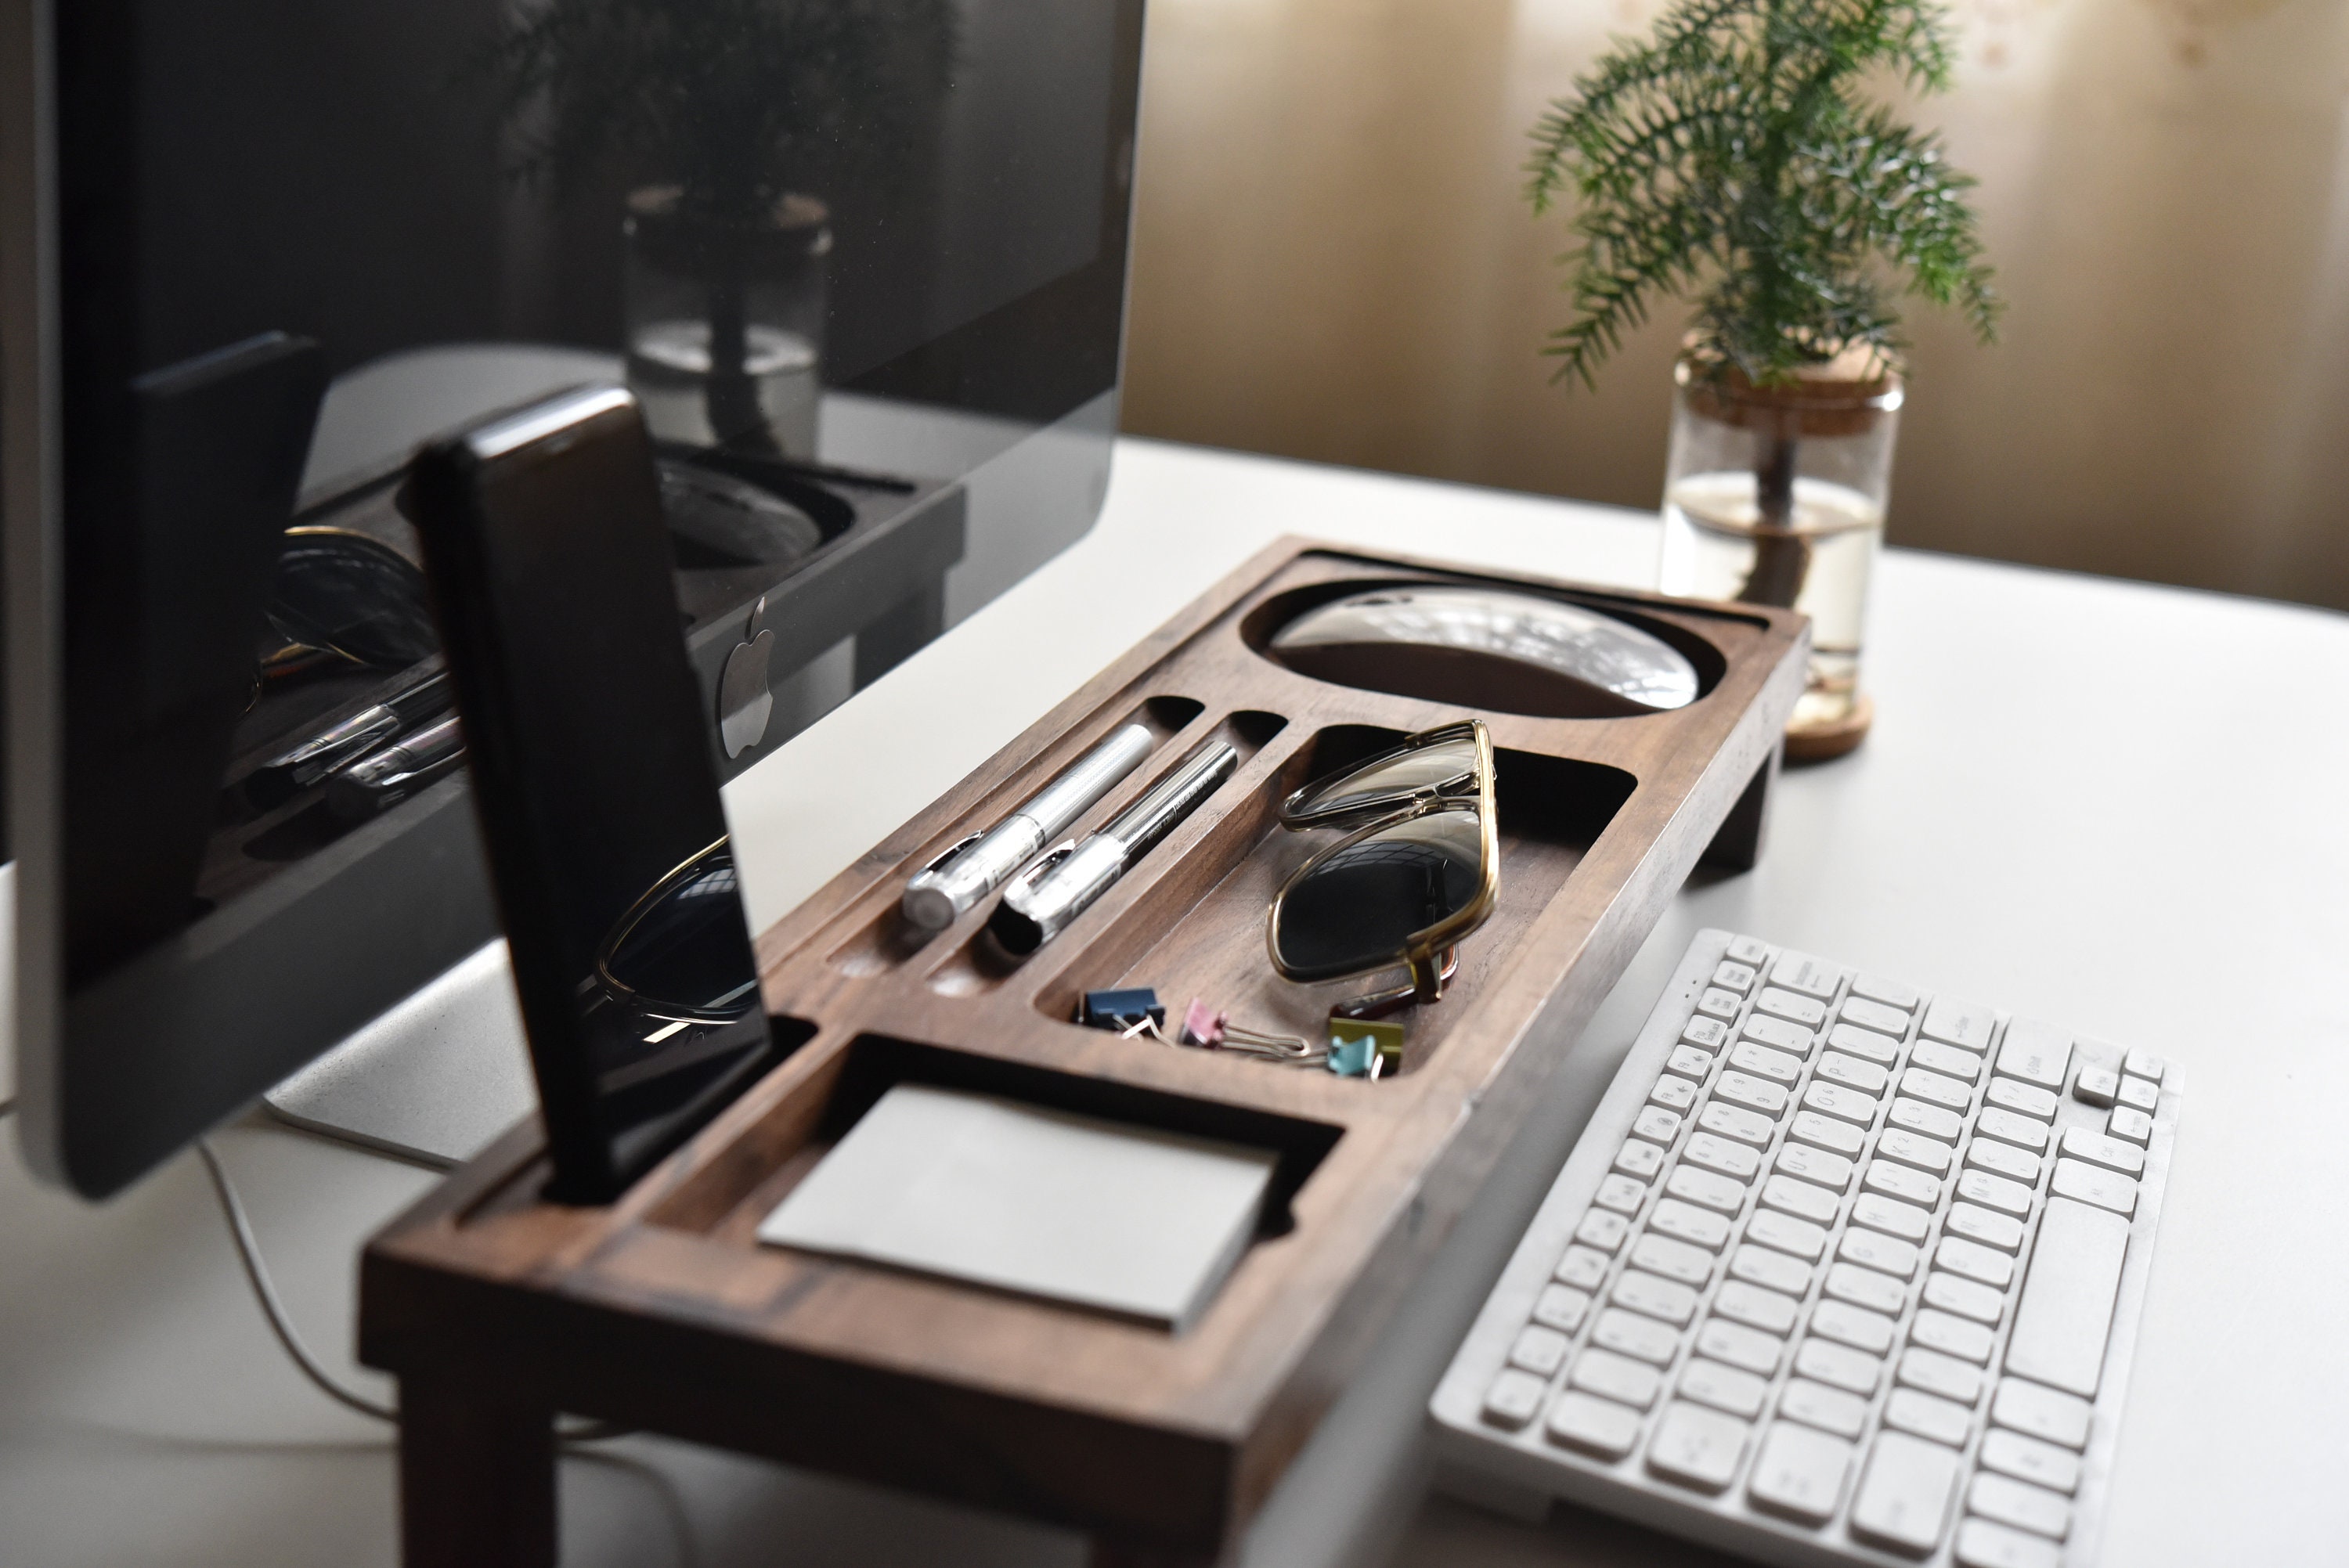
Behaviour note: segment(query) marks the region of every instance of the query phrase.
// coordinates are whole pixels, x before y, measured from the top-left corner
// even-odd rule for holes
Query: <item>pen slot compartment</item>
[[[908,878],[967,840],[992,829],[1096,745],[1128,724],[1139,724],[1150,731],[1156,746],[1151,756],[1080,818],[1074,830],[1084,831],[1109,819],[1104,807],[1127,799],[1136,776],[1144,776],[1167,743],[1194,724],[1206,707],[1188,696],[1157,695],[1144,698],[1080,741],[1065,741],[993,789],[957,819],[952,827],[909,856],[901,873],[884,882],[852,913],[853,927],[827,954],[828,964],[854,978],[892,971],[992,908],[996,894],[990,893],[952,926],[941,931],[925,931],[904,918],[899,903]]]
[[[1319,1041],[1333,1005],[1402,982],[1402,969],[1310,985],[1288,981],[1272,968],[1265,925],[1273,897],[1296,869],[1342,836],[1336,830],[1288,831],[1278,825],[1277,803],[1287,791],[1373,756],[1404,738],[1400,731],[1361,724],[1322,728],[1263,789],[1223,853],[1190,877],[1165,879],[1037,995],[1039,1009],[1065,1020],[1088,990],[1144,986],[1156,989],[1173,1035],[1189,1001],[1199,998],[1242,1027]],[[1456,1023],[1473,1016],[1485,987],[1508,966],[1517,943],[1565,886],[1590,847],[1633,793],[1637,780],[1619,768],[1503,748],[1495,752],[1495,800],[1501,855],[1499,903],[1487,923],[1461,944],[1459,968],[1441,1002],[1395,1015],[1408,1032],[1400,1072],[1411,1073],[1429,1060]],[[1250,1063],[1272,1074],[1303,1072],[1272,1063]],[[1146,1039],[1135,1048],[1168,1049]]]

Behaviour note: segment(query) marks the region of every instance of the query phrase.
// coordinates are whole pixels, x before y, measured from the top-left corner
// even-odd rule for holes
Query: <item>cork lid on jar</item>
[[[1692,334],[1684,343],[1674,374],[1694,413],[1733,426],[1770,428],[1783,434],[1805,437],[1850,436],[1867,433],[1902,405],[1904,382],[1899,370],[1878,347],[1868,344],[1853,345],[1827,359],[1797,366],[1791,380],[1767,387],[1754,385],[1738,366],[1702,345]]]

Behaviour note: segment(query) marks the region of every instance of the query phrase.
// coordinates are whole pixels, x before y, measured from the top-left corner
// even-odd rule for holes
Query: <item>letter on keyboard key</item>
[[[2033,1200],[2033,1190],[2024,1184],[1976,1169],[1970,1169],[1961,1175],[1958,1181],[1958,1194],[1964,1200],[2017,1218],[2027,1217]]]
[[[1856,1536],[1919,1557],[1932,1551],[1944,1531],[1960,1471],[1960,1455],[1951,1449],[1899,1432],[1884,1432],[1878,1438],[1851,1508],[1850,1525]]]
[[[2035,1185],[2041,1171],[2041,1157],[2009,1144],[1978,1136],[1968,1143],[1965,1161],[1968,1166],[1984,1169],[2030,1186]]]
[[[1946,1233],[1964,1238],[2013,1254],[2018,1252],[2024,1233],[2021,1221],[1962,1201],[1952,1205],[1945,1224]],[[2055,1191],[2063,1191],[2060,1163]],[[2095,1172],[2102,1177],[2110,1173]]]
[[[1692,1135],[1682,1157],[1685,1162],[1742,1181],[1750,1181],[1760,1171],[1760,1154],[1749,1145],[1729,1140],[1709,1132],[1701,1131]]]
[[[1554,1406],[1545,1430],[1553,1440],[1614,1460],[1628,1453],[1638,1438],[1640,1418],[1620,1405],[1580,1392],[1568,1392]]]
[[[1852,1160],[1805,1145],[1790,1142],[1780,1149],[1774,1161],[1775,1170],[1840,1192],[1848,1189],[1855,1169]]]
[[[1734,1018],[1740,1006],[1740,999],[1737,995],[1718,987],[1709,987],[1700,996],[1696,1004],[1696,1010],[1700,1013],[1727,1021]]]
[[[1714,1101],[1707,1104],[1698,1116],[1698,1127],[1717,1136],[1760,1148],[1766,1148],[1775,1134],[1776,1123],[1772,1118],[1733,1106]]]
[[[1991,1328],[1931,1307],[1920,1308],[1910,1326],[1909,1338],[1912,1343],[1951,1357],[1961,1357],[1978,1366],[1986,1366],[1995,1339]]]
[[[1761,1014],[1774,1016],[1802,1026],[1807,1030],[1816,1030],[1826,1024],[1826,1007],[1816,999],[1775,987],[1764,987],[1756,999],[1755,1009]]]
[[[1536,1325],[1529,1325],[1519,1333],[1510,1353],[1511,1364],[1537,1376],[1547,1377],[1562,1365],[1569,1343],[1565,1334]]]
[[[1826,1295],[1896,1317],[1905,1305],[1908,1291],[1900,1283],[1871,1270],[1840,1263],[1830,1266],[1824,1287]]]
[[[1634,1135],[1656,1143],[1669,1146],[1677,1136],[1682,1119],[1678,1115],[1657,1106],[1650,1105],[1643,1108],[1634,1118],[1632,1130]]]
[[[1954,1146],[1962,1134],[1964,1119],[1952,1110],[1905,1097],[1895,1098],[1888,1112],[1888,1124]]]
[[[1875,1097],[1827,1082],[1815,1081],[1805,1089],[1802,1101],[1805,1109],[1865,1128],[1873,1122],[1879,1102]]]
[[[1774,1117],[1784,1111],[1788,1100],[1788,1091],[1781,1086],[1742,1071],[1724,1070],[1714,1086],[1713,1093],[1716,1099]]]
[[[1811,955],[1787,949],[1782,953],[1771,971],[1769,978],[1775,985],[1822,1000],[1831,999],[1844,976],[1838,967]]]
[[[1918,1388],[1969,1407],[1979,1398],[1983,1376],[1975,1367],[1928,1349],[1911,1347],[1903,1353],[1897,1370],[1898,1381],[1908,1387]]]
[[[1568,1286],[1553,1284],[1545,1287],[1532,1312],[1533,1322],[1570,1336],[1578,1328],[1588,1313],[1591,1298],[1587,1293]]]
[[[1785,1418],[1846,1437],[1857,1438],[1865,1424],[1869,1402],[1856,1396],[1798,1377],[1790,1381],[1781,1398],[1780,1413]]]
[[[1728,1220],[1721,1215],[1670,1198],[1660,1201],[1649,1217],[1648,1225],[1650,1232],[1718,1252],[1727,1243],[1731,1229]]]
[[[1889,1084],[1889,1073],[1884,1067],[1840,1052],[1831,1051],[1821,1057],[1816,1074],[1821,1078],[1871,1096],[1881,1095]]]
[[[1930,1228],[1930,1217],[1929,1212],[1911,1203],[1895,1201],[1873,1191],[1862,1194],[1853,1204],[1852,1222],[1912,1243],[1922,1243]]]
[[[1663,1076],[1650,1098],[1675,1111],[1684,1110],[1686,1106],[1671,1104],[1670,1100],[1686,1094],[1710,1076],[1713,1058],[1702,1050],[1685,1045],[1674,1047],[1666,1059]]]
[[[2111,1137],[2144,1146],[2149,1144],[2153,1125],[2151,1118],[2143,1111],[2129,1107],[2116,1107],[2110,1113],[2107,1130]]]
[[[1889,1067],[1899,1058],[1900,1043],[1890,1037],[1847,1023],[1838,1023],[1830,1029],[1827,1037],[1828,1044],[1839,1050]]]
[[[2128,1238],[2129,1222],[2109,1211],[2060,1197],[2049,1200],[2033,1248],[2031,1267],[2023,1287],[2004,1365],[2007,1371],[2090,1398],[2096,1393]]]
[[[1733,960],[1725,960],[1715,967],[1712,984],[1741,994],[1751,989],[1757,976],[1753,969]]]
[[[1885,1426],[1954,1448],[1962,1448],[1971,1432],[1972,1419],[1970,1408],[1910,1387],[1896,1388],[1886,1399]]]
[[[1885,1161],[1877,1161],[1870,1163],[1862,1183],[1869,1190],[1906,1202],[1931,1208],[1939,1204],[1941,1184],[1938,1179],[1919,1170]]]
[[[1719,1020],[1699,1015],[1692,1017],[1682,1028],[1681,1038],[1683,1043],[1694,1046],[1708,1052],[1716,1052],[1726,1043],[1728,1037],[1727,1026]]]
[[[1726,946],[1725,956],[1731,960],[1758,969],[1768,960],[1769,951],[1767,944],[1749,935],[1737,935],[1731,938]]]
[[[2134,1212],[2138,1182],[2127,1177],[2070,1159],[2057,1159],[2051,1184],[2052,1194],[2084,1201],[2127,1217]]]
[[[1745,1040],[1733,1048],[1729,1059],[1733,1068],[1783,1085],[1791,1085],[1801,1077],[1803,1059],[1791,1054]]]
[[[1714,1301],[1713,1310],[1715,1314],[1782,1336],[1791,1330],[1798,1310],[1795,1298],[1738,1280],[1725,1282]]]
[[[2133,1178],[2142,1175],[2146,1152],[2132,1144],[2079,1128],[2071,1128],[2064,1131],[2060,1146],[2062,1154],[2087,1161]]]
[[[1758,1507],[1807,1524],[1819,1525],[1832,1518],[1839,1506],[1853,1452],[1851,1444],[1826,1433],[1782,1422],[1774,1423],[1764,1437],[1748,1484],[1748,1496]]]
[[[1758,1210],[1747,1223],[1746,1239],[1809,1261],[1816,1261],[1825,1249],[1828,1233],[1821,1227],[1775,1211]]]
[[[1746,1423],[1714,1410],[1678,1402],[1668,1407],[1648,1447],[1647,1468],[1660,1476],[1711,1493],[1724,1490],[1733,1477],[1743,1455],[1748,1429]]]
[[[1675,1326],[1683,1326],[1693,1316],[1697,1302],[1697,1293],[1685,1284],[1634,1270],[1627,1270],[1618,1280],[1610,1297],[1616,1304]]]
[[[1883,1364],[1878,1357],[1822,1339],[1806,1339],[1797,1349],[1794,1369],[1806,1377],[1865,1397],[1873,1393],[1881,1376]]]
[[[2002,1291],[2012,1284],[2015,1269],[2014,1259],[2007,1254],[1956,1236],[1944,1235],[1934,1253],[1935,1266]]]
[[[1972,1093],[1971,1086],[1956,1078],[1920,1067],[1911,1067],[1903,1071],[1899,1083],[1901,1092],[1905,1095],[1961,1111],[1971,1106]]]
[[[1593,1327],[1591,1344],[1603,1349],[1659,1366],[1668,1365],[1678,1349],[1680,1333],[1652,1319],[1611,1307],[1600,1314]]]
[[[1482,1409],[1485,1420],[1511,1430],[1521,1429],[1539,1408],[1547,1386],[1544,1379],[1513,1369],[1502,1372],[1489,1388]]]
[[[1982,1467],[2068,1495],[2075,1493],[2081,1474],[2081,1461],[2076,1455],[2065,1449],[2013,1431],[1998,1429],[1986,1434],[1980,1455]]]
[[[2004,1377],[2000,1380],[1992,1406],[1992,1418],[1998,1426],[2075,1450],[2084,1449],[2088,1437],[2093,1408],[2086,1400],[2014,1377]]]
[[[1929,1306],[1989,1326],[1995,1326],[2003,1315],[2005,1298],[2002,1291],[1938,1270],[1928,1273],[1922,1298]]]
[[[1554,1277],[1562,1284],[1587,1291],[1595,1290],[1603,1279],[1607,1266],[1606,1257],[1600,1253],[1577,1244],[1567,1249],[1554,1273]]]
[[[1859,1128],[1811,1111],[1796,1113],[1790,1125],[1789,1137],[1791,1140],[1847,1158],[1857,1156],[1865,1142],[1865,1135]]]
[[[2043,1120],[2053,1120],[2061,1103],[2056,1095],[2046,1088],[2014,1078],[1995,1077],[1985,1095],[1988,1103]]]
[[[1810,1265],[1787,1255],[1764,1247],[1748,1245],[1740,1247],[1733,1256],[1728,1271],[1739,1279],[1797,1297],[1807,1290],[1812,1271]]]
[[[1614,1169],[1645,1181],[1652,1180],[1661,1168],[1664,1157],[1662,1149],[1652,1143],[1635,1139],[1627,1141],[1619,1152],[1614,1163]]]
[[[1644,1411],[1653,1403],[1661,1379],[1653,1367],[1597,1347],[1587,1347],[1577,1357],[1568,1380],[1572,1386]]]
[[[1734,1213],[1743,1207],[1746,1192],[1744,1183],[1685,1164],[1675,1169],[1667,1180],[1664,1190],[1672,1197],[1725,1213]]]
[[[2045,1150],[2050,1137],[2048,1126],[2039,1119],[1993,1107],[1986,1107],[1976,1119],[1978,1133],[2038,1154]]]
[[[1910,1243],[1863,1229],[1847,1229],[1837,1248],[1838,1258],[1878,1270],[1905,1281],[1913,1277],[1922,1258],[1919,1249]]]
[[[2067,1032],[2034,1020],[2020,1017],[2011,1020],[1996,1057],[1996,1072],[2060,1093],[2064,1086],[2073,1047],[2073,1037]]]
[[[1954,1555],[1960,1568],[2061,1568],[2061,1551],[2055,1544],[1980,1518],[1970,1518],[1961,1522]]]
[[[1938,1176],[1948,1172],[1954,1157],[1954,1150],[1946,1143],[1897,1128],[1888,1128],[1879,1137],[1877,1149],[1878,1158],[1895,1161]]]
[[[1700,1290],[1710,1281],[1713,1258],[1709,1251],[1661,1234],[1643,1234],[1634,1245],[1629,1258],[1633,1266]]]
[[[1635,1213],[1644,1201],[1647,1190],[1645,1182],[1619,1173],[1611,1173],[1601,1180],[1593,1201],[1599,1206],[1628,1216]]]
[[[1832,1224],[1840,1208],[1840,1202],[1836,1194],[1819,1187],[1782,1175],[1774,1175],[1764,1185],[1760,1201],[1764,1205],[1818,1224]]]
[[[1891,1317],[1837,1300],[1826,1299],[1815,1307],[1807,1332],[1878,1357],[1886,1353],[1891,1345],[1897,1325]]]
[[[1577,1241],[1599,1251],[1610,1253],[1619,1247],[1628,1231],[1628,1223],[1621,1215],[1595,1208],[1586,1213],[1576,1233]]]
[[[1977,1051],[1988,1048],[1994,1023],[1994,1013],[1990,1008],[1948,996],[1937,997],[1928,1008],[1920,1034]]]
[[[1770,1388],[1767,1380],[1747,1372],[1701,1358],[1692,1358],[1683,1370],[1679,1386],[1681,1396],[1751,1420],[1758,1414]]]
[[[1750,1016],[1741,1032],[1744,1039],[1801,1057],[1807,1056],[1813,1043],[1812,1030],[1784,1019],[1762,1016]]]
[[[1968,1511],[1972,1513],[2059,1541],[2069,1532],[2071,1507],[2062,1497],[2030,1484],[1996,1474],[1976,1474],[1968,1490]]]
[[[1775,1371],[1782,1348],[1779,1339],[1736,1324],[1710,1318],[1699,1331],[1696,1347],[1699,1354],[1766,1377]]]

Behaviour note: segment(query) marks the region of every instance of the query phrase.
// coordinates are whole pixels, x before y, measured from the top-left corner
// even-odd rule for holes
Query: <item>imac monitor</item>
[[[25,1148],[42,1175],[92,1197],[115,1192],[498,934],[402,473],[423,443],[572,387],[626,384],[650,424],[679,614],[716,769],[730,778],[1081,534],[1104,493],[1117,394],[1142,0],[0,0],[0,523],[5,521],[8,840],[16,856],[16,1042]]]

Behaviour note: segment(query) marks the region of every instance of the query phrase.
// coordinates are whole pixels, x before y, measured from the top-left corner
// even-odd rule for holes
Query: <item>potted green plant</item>
[[[922,160],[919,145],[950,86],[957,33],[950,0],[548,0],[512,11],[492,53],[521,178],[568,191],[611,161],[638,184],[626,196],[628,371],[657,434],[812,457],[831,214],[816,186],[823,180],[889,181]]]
[[[1679,363],[1661,577],[1665,591],[1804,608],[1815,621],[1811,681],[1789,732],[1789,755],[1832,755],[1858,744],[1869,716],[1857,682],[1868,577],[1881,532],[1906,349],[1896,301],[1902,291],[1961,311],[1982,342],[1992,341],[2000,308],[1966,195],[1973,181],[1949,166],[1937,138],[1907,125],[1869,90],[1899,79],[1921,94],[1948,86],[1952,58],[1944,15],[1926,0],[1681,0],[1644,41],[1619,41],[1537,126],[1527,194],[1539,214],[1575,196],[1568,263],[1574,317],[1549,343],[1563,378],[1594,384],[1595,371],[1661,295],[1692,298],[1695,306]]]

